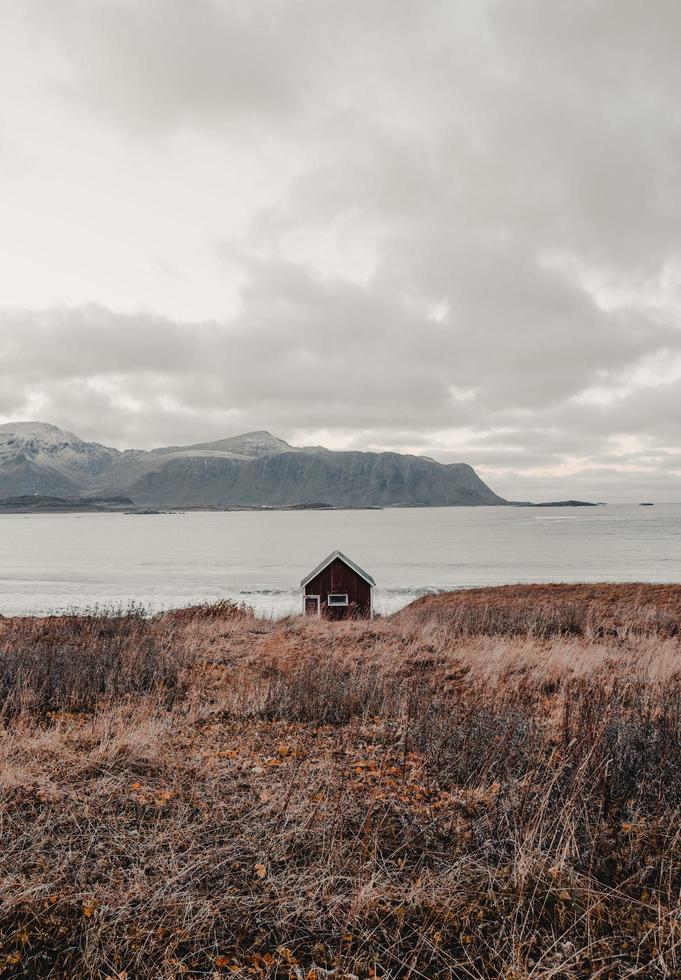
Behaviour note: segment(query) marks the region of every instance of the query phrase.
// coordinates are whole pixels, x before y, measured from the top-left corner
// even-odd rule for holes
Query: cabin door
[[[306,595],[304,598],[304,611],[305,615],[313,615],[320,616],[320,596],[316,595]]]

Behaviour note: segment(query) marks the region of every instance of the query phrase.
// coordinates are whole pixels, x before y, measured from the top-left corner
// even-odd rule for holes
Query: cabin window
[[[334,593],[329,593],[327,601],[328,606],[348,606],[348,594]]]

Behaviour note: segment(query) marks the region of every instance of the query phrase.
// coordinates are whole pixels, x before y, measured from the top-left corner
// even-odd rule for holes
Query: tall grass
[[[85,617],[69,616],[53,617],[39,622],[16,620],[0,633],[0,714],[9,718],[20,712],[79,711],[94,708],[101,699],[161,691],[169,698],[176,696],[187,659],[173,649],[168,635],[154,627],[140,611],[115,614],[99,613]]]
[[[4,718],[0,750],[0,968],[11,977],[172,977],[187,976],[485,978],[672,977],[681,975],[681,645],[677,635],[634,610],[635,630],[619,613],[617,631],[539,630],[536,619],[499,633],[503,612],[468,618],[466,630],[452,627],[451,615],[435,601],[386,620],[334,624],[299,619],[266,624],[234,609],[159,616],[0,623]]]

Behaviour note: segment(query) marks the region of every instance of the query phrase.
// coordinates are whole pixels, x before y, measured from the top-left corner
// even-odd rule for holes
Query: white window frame
[[[347,593],[339,593],[331,592],[327,594],[327,606],[330,608],[347,607],[349,604],[349,598]],[[343,601],[331,601],[332,597],[336,598],[340,597]]]
[[[316,600],[317,604],[317,610],[316,615],[319,617],[321,614],[321,596],[312,594],[303,594],[303,615],[315,615],[312,613],[308,613],[307,608],[307,600]]]

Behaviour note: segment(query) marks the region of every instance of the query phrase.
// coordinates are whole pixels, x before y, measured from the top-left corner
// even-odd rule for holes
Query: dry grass
[[[635,586],[481,590],[422,601],[390,619],[336,624],[298,619],[266,624],[228,605],[149,618],[130,615],[0,621],[0,970],[3,976],[160,978],[181,976],[342,977],[673,977],[681,975],[681,695],[680,588]]]

